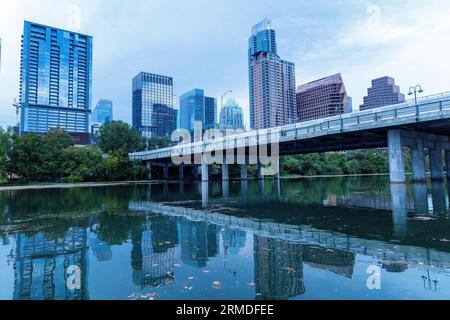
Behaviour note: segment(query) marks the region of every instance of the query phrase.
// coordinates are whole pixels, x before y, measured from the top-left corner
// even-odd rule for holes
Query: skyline
[[[398,1],[395,5],[385,1],[336,1],[332,3],[322,1],[312,4],[305,1],[268,3],[260,6],[232,1],[217,3],[202,16],[196,15],[197,11],[209,2],[201,0],[174,8],[170,1],[133,1],[132,5],[102,1],[62,1],[52,5],[54,14],[49,15],[47,9],[51,1],[6,1],[0,3],[0,36],[2,40],[2,66],[0,76],[0,127],[15,125],[15,109],[11,106],[14,98],[19,97],[20,36],[23,30],[23,21],[27,20],[64,29],[78,24],[76,17],[79,8],[81,27],[78,31],[94,37],[93,101],[103,98],[114,100],[116,118],[131,123],[131,78],[140,71],[167,75],[174,78],[174,94],[178,96],[194,87],[204,88],[211,96],[218,97],[226,90],[233,89],[234,97],[244,110],[245,125],[249,129],[248,72],[248,38],[253,25],[266,17],[270,18],[277,33],[278,47],[284,58],[296,64],[297,86],[340,71],[354,106],[360,105],[373,79],[386,75],[394,77],[404,93],[414,84],[422,84],[426,95],[450,90],[450,80],[445,77],[450,71],[446,58],[449,47],[450,22],[444,19],[450,12],[443,1],[435,0],[417,7],[410,1]],[[149,29],[147,21],[154,21]],[[422,63],[412,64],[420,58]]]

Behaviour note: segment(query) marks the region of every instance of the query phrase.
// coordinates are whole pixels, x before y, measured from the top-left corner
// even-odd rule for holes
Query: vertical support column
[[[246,165],[242,165],[240,166],[241,176],[241,180],[248,180],[248,166]]]
[[[222,166],[222,181],[229,181],[229,167],[227,163],[227,159],[225,158],[223,163]]]
[[[441,180],[441,182],[436,182],[432,183],[432,193],[433,213],[436,215],[445,215],[446,211],[446,204],[445,189],[444,184]]]
[[[445,150],[447,151],[445,151],[446,157],[446,171],[448,180],[450,180],[450,151]]]
[[[184,180],[184,164],[180,164],[182,165],[179,165],[178,169],[179,171],[179,180]]]
[[[427,184],[423,183],[414,183],[413,186],[413,192],[414,202],[415,214],[418,215],[428,215],[429,210],[428,205],[428,188]]]
[[[273,160],[274,162],[273,164],[272,162],[272,167],[274,171],[274,178],[276,179],[280,179],[280,160],[278,156],[277,158]]]
[[[167,162],[166,161],[163,165],[163,178],[164,180],[168,180],[169,178],[169,166]]]
[[[425,157],[425,153],[424,151],[423,140],[419,138],[417,140],[416,148],[412,149],[411,152],[412,167],[413,175],[413,180],[416,182],[426,182],[427,178],[426,174]]]
[[[404,163],[403,146],[401,139],[401,132],[398,128],[393,130],[389,130],[387,134],[388,140],[389,162],[390,173],[390,177],[391,183],[406,183],[405,167]]]
[[[444,180],[444,175],[443,160],[442,149],[438,143],[433,150],[429,150],[430,156],[430,163],[431,179],[434,181],[440,181]]]
[[[208,207],[209,197],[209,183],[206,181],[202,181],[201,186],[202,203],[202,207],[204,208]]]
[[[148,172],[148,180],[152,180],[152,166],[151,161],[147,161],[146,163],[146,167]]]
[[[257,179],[259,180],[263,180],[264,178],[264,176],[262,172],[262,166],[261,162],[258,161],[257,168]]]
[[[204,155],[202,155],[201,173],[202,177],[202,181],[204,182],[208,182],[209,180],[209,171],[208,164],[205,162]]]

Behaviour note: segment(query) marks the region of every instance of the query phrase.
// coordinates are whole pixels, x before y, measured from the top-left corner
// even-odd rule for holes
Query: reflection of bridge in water
[[[359,254],[376,258],[386,266],[403,264],[409,267],[416,267],[420,269],[435,269],[439,271],[450,268],[450,253],[438,250],[381,241],[350,236],[342,233],[318,229],[311,226],[298,226],[244,217],[231,216],[205,209],[201,210],[179,206],[182,204],[173,205],[148,201],[131,201],[129,207],[131,211],[149,212],[163,215],[179,217],[195,222],[212,224],[225,228],[234,228],[253,233],[257,237],[277,240],[307,246],[311,265],[323,268],[341,275],[351,276],[352,272],[348,268],[351,263],[325,263],[325,261],[352,261],[351,256]]]

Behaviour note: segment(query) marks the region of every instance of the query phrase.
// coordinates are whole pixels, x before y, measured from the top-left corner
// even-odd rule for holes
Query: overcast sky
[[[252,26],[266,17],[270,18],[277,33],[278,51],[281,58],[296,63],[297,85],[336,73],[341,72],[349,94],[353,99],[354,106],[361,104],[371,79],[386,75],[394,76],[404,93],[413,84],[422,84],[427,95],[450,90],[450,2],[446,0],[389,0],[383,1],[344,0],[172,0],[0,0],[0,35],[2,42],[0,81],[0,126],[14,125],[15,113],[11,105],[13,100],[19,96],[20,37],[23,30],[23,21],[27,20],[66,29],[70,28],[94,36],[93,85],[93,105],[100,98],[113,99],[115,118],[131,122],[131,80],[140,70],[174,77],[174,93],[178,96],[193,88],[204,88],[207,95],[218,97],[229,88],[233,90],[233,96],[243,108],[248,127],[248,69],[247,44]]]

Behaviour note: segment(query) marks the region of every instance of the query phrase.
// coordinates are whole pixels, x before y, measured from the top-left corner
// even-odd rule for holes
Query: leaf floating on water
[[[188,280],[193,280],[196,278],[194,276],[190,276],[189,278],[188,276]]]
[[[220,281],[214,281],[212,285],[214,289],[221,289],[222,287],[222,285]]]
[[[201,272],[205,273],[209,273],[209,270],[204,270]]]
[[[178,268],[182,266],[179,264],[174,264],[174,266]]]
[[[251,286],[256,286],[256,283],[254,282],[249,282],[248,285]]]

